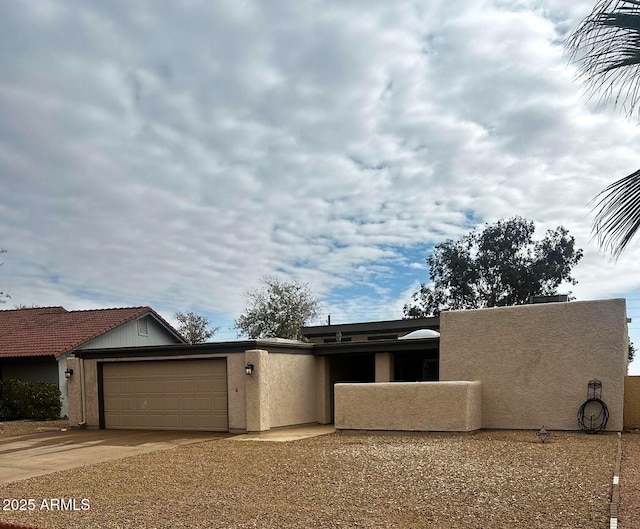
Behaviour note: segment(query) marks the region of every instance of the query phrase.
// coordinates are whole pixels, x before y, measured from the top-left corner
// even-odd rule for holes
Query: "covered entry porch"
[[[414,339],[396,339],[354,342],[315,344],[314,351],[320,363],[320,369],[323,374],[319,398],[325,403],[324,422],[331,423],[335,418],[335,388],[337,384],[352,383],[413,382],[439,381],[439,337]]]

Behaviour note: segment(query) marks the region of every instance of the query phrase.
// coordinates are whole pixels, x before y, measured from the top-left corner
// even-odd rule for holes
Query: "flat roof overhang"
[[[344,342],[320,344],[314,344],[314,354],[320,356],[346,354],[383,353],[416,352],[439,349],[439,337],[432,338],[412,339],[403,340],[401,339],[376,340],[351,342]]]
[[[410,332],[420,329],[426,329],[439,330],[440,324],[439,317],[428,317],[426,318],[420,318],[397,320],[357,323],[339,324],[335,324],[319,326],[310,326],[302,327],[301,331],[303,335],[309,338],[318,337],[331,336],[339,332],[344,336],[372,333]]]
[[[199,344],[183,344],[116,348],[112,348],[77,350],[72,353],[77,357],[87,359],[111,359],[132,358],[184,356],[198,355],[237,354],[256,349],[265,350],[271,353],[304,354],[313,354],[313,344],[293,341],[283,342],[267,340],[248,340],[244,341],[210,342]]]
[[[96,349],[77,350],[73,351],[73,355],[79,358],[104,360],[128,358],[167,357],[202,355],[237,354],[256,349],[265,350],[271,353],[300,354],[311,354],[320,356],[342,354],[390,352],[390,353],[432,350],[437,350],[439,346],[439,338],[373,340],[365,341],[318,344],[290,341],[285,342],[266,340],[258,340],[219,342],[211,342],[200,344],[183,344],[152,346]]]

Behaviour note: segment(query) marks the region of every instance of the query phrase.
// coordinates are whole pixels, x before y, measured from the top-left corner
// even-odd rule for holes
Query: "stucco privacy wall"
[[[250,350],[245,353],[245,360],[254,366],[253,374],[247,377],[247,418],[246,427],[247,431],[263,431],[278,427],[317,422],[319,413],[316,394],[318,363],[316,358],[308,352],[270,353],[265,350]]]
[[[624,429],[640,429],[640,376],[625,376],[624,395]]]
[[[272,428],[284,426],[317,422],[318,418],[316,400],[316,358],[311,354],[275,354],[271,353],[268,358],[270,364],[269,375],[267,384],[269,388],[269,426]]]
[[[473,431],[481,428],[481,384],[477,382],[415,382],[409,383],[394,382],[390,383],[335,384],[335,429],[420,431]]]
[[[610,412],[607,430],[621,430],[623,426],[623,399],[627,352],[626,308],[624,299],[538,304],[477,310],[443,312],[440,316],[440,380],[479,380],[482,384],[482,428],[531,429],[543,426],[550,429],[577,430],[577,411],[587,397],[587,385],[590,379],[600,379],[603,385],[602,397]]]

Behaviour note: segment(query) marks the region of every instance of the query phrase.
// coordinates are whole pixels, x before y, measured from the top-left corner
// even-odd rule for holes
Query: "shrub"
[[[6,420],[30,419],[37,420],[58,419],[62,408],[61,395],[60,391],[56,384],[44,382],[34,382],[15,379],[5,380],[3,386],[2,397]]]

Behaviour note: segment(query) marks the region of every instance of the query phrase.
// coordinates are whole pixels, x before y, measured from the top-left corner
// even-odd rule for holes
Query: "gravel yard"
[[[34,499],[34,511],[0,513],[0,520],[49,528],[132,528],[224,528],[389,527],[406,528],[423,527],[460,529],[523,528],[607,528],[609,499],[617,436],[556,433],[543,445],[531,431],[482,431],[474,434],[358,435],[339,434],[283,443],[222,440],[194,444],[76,469],[0,486],[0,499]],[[75,499],[77,511],[50,509],[51,498]]]
[[[69,420],[62,420],[40,421],[16,421],[0,422],[0,438],[5,438],[9,437],[36,433],[42,429],[53,429],[68,428]]]
[[[620,478],[620,512],[619,529],[637,529],[640,525],[640,503],[638,500],[640,497],[640,433],[635,432],[633,433],[624,433],[622,440],[622,456]]]

